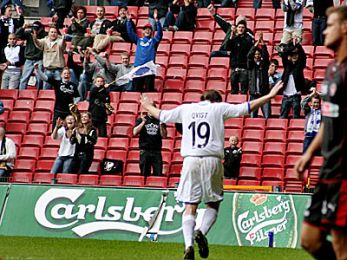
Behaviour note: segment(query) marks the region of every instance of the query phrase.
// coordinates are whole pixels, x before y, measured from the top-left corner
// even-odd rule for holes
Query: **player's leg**
[[[305,222],[302,227],[301,236],[301,246],[316,259],[327,259],[332,260],[336,259],[333,248],[331,242],[326,239],[326,237],[327,233],[315,226]]]
[[[332,241],[333,247],[336,255],[336,259],[341,260],[346,260],[347,258],[347,233],[341,230],[337,230],[333,229],[332,231],[331,229]]]
[[[191,204],[185,204],[185,210],[182,217],[182,227],[185,245],[185,254],[184,259],[194,259],[194,251],[193,247],[194,243],[194,236],[193,238],[196,222],[195,218],[198,205],[199,204],[193,203]]]
[[[217,218],[220,201],[216,202],[207,203],[207,207],[205,211],[202,219],[202,223],[200,229],[203,235],[206,235],[212,226],[215,222]]]

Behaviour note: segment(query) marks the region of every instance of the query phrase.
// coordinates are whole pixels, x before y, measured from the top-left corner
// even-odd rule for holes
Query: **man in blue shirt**
[[[157,11],[156,13],[155,11],[153,16],[156,21],[157,30],[156,35],[152,38],[153,29],[150,24],[146,24],[143,29],[144,29],[144,36],[140,38],[136,34],[133,29],[132,24],[130,19],[130,15],[128,15],[127,27],[127,31],[130,39],[137,45],[135,57],[134,68],[145,64],[149,62],[155,62],[156,52],[158,46],[163,34],[162,31],[162,27],[158,19]],[[136,91],[143,92],[154,91],[155,75],[152,74],[139,77],[133,78],[133,89]]]

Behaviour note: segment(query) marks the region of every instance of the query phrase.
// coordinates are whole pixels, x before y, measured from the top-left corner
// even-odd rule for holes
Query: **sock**
[[[206,235],[211,227],[215,222],[217,218],[217,210],[213,209],[215,208],[211,208],[207,207],[205,211],[202,219],[202,223],[200,229],[200,230],[202,233],[202,234]]]
[[[327,259],[332,260],[336,260],[336,256],[331,242],[327,240],[325,240],[320,248],[316,252],[311,255],[313,255],[315,259],[320,260]]]
[[[193,246],[193,234],[196,222],[195,221],[195,216],[191,215],[183,215],[182,218],[182,226],[184,239],[185,243],[185,247],[186,249],[191,246]]]

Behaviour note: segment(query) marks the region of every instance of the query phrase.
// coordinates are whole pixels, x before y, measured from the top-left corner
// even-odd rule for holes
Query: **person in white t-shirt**
[[[283,83],[279,81],[269,93],[258,99],[240,104],[235,105],[222,102],[222,98],[219,92],[215,90],[207,90],[202,94],[200,102],[188,104],[183,104],[171,110],[160,110],[152,105],[152,100],[145,95],[141,96],[141,103],[144,109],[148,111],[153,117],[157,118],[163,123],[181,123],[183,131],[182,139],[181,154],[184,159],[180,182],[177,191],[177,201],[185,203],[185,211],[182,218],[182,226],[185,245],[185,259],[194,259],[194,238],[197,243],[199,248],[199,253],[202,258],[207,258],[209,253],[207,238],[205,237],[209,230],[216,220],[220,202],[223,200],[223,169],[222,160],[224,156],[224,121],[230,118],[245,115],[258,108],[273,98],[282,87]],[[202,221],[200,229],[194,232],[196,211],[202,199],[207,206]]]
[[[58,152],[58,156],[55,161],[50,172],[55,174],[60,173],[71,173],[72,167],[75,151],[75,144],[71,144],[70,140],[73,130],[76,126],[76,122],[74,117],[71,115],[69,115],[63,120],[59,117],[56,122],[56,125],[50,137],[54,140],[61,139],[60,147]]]

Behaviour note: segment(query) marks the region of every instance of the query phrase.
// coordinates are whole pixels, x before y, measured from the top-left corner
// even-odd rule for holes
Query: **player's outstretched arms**
[[[149,97],[145,95],[141,95],[140,98],[140,100],[142,107],[154,117],[157,119],[159,119],[160,109],[157,108],[153,106],[153,102]]]
[[[306,151],[299,160],[294,167],[294,171],[297,176],[298,180],[302,180],[304,172],[309,166],[311,161],[314,156],[316,150],[318,150],[321,146],[323,138],[324,130],[324,123],[322,122],[318,133]]]
[[[251,101],[250,104],[250,110],[253,111],[257,109],[263,105],[268,102],[277,95],[277,93],[281,90],[283,86],[283,82],[281,81],[279,81],[271,90],[268,94],[257,99]]]

